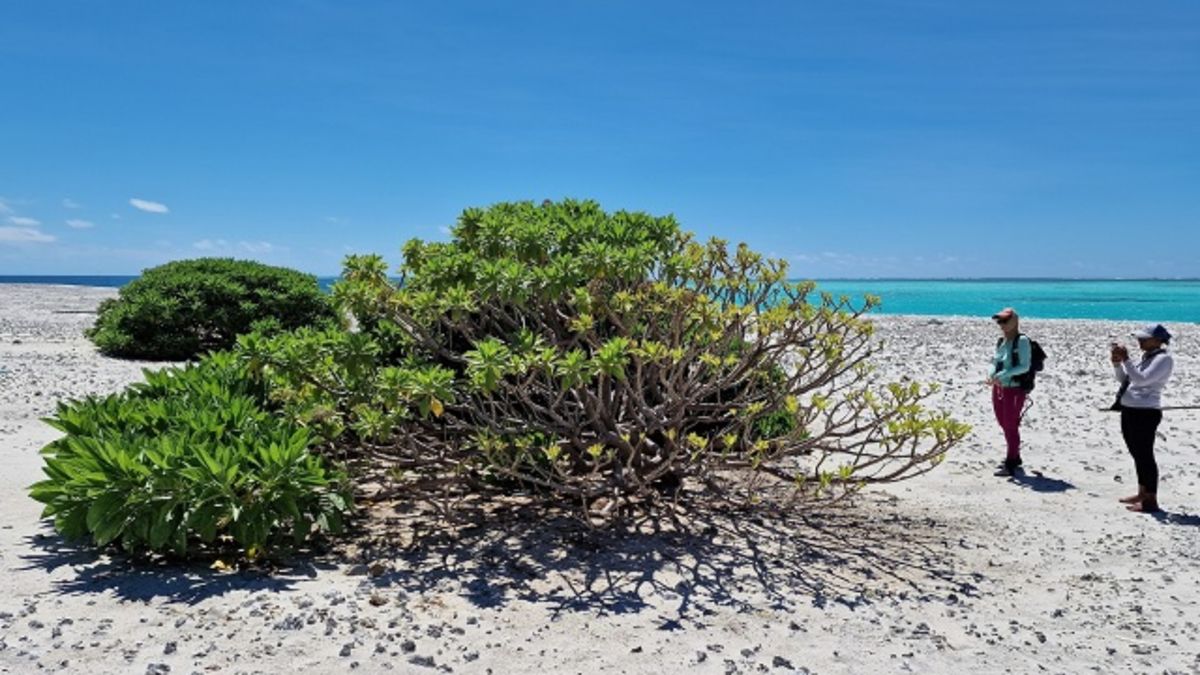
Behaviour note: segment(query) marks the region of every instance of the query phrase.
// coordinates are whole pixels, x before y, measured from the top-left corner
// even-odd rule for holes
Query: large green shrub
[[[146,373],[146,381],[117,394],[60,403],[56,415],[45,421],[66,434],[44,448],[46,479],[31,487],[31,497],[46,504],[43,516],[53,518],[56,529],[71,540],[89,538],[100,546],[116,543],[129,552],[168,551],[182,555],[202,549],[234,549],[252,559],[286,540],[299,544],[315,533],[340,531],[349,496],[344,474],[312,452],[313,433],[266,410],[264,392],[232,355],[219,352],[186,367]]]
[[[228,259],[204,258],[172,262],[148,270],[121,290],[118,299],[107,300],[100,305],[97,320],[89,335],[102,352],[113,356],[157,360],[180,360],[193,358],[208,351],[230,348],[238,336],[256,328],[268,331],[334,323],[335,315],[328,297],[320,291],[316,278],[293,270],[253,262]]]
[[[814,284],[787,281],[787,264],[717,240],[699,244],[671,218],[626,212],[606,213],[594,202],[565,201],[560,203],[509,203],[464,211],[449,243],[408,242],[400,284],[393,284],[379,256],[351,256],[333,295],[359,326],[360,334],[314,333],[273,339],[243,338],[240,351],[295,420],[342,436],[343,445],[395,466],[407,486],[516,487],[576,502],[589,510],[612,513],[628,502],[653,503],[665,494],[753,503],[782,490],[796,497],[845,495],[868,483],[897,480],[929,470],[968,432],[964,425],[920,406],[932,389],[913,383],[880,383],[867,361],[875,346],[871,324],[862,315],[875,301],[853,308],[848,299],[814,293]]]

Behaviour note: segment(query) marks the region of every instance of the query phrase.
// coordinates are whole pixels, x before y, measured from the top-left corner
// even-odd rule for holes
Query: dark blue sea
[[[1023,316],[1039,318],[1094,319],[1158,322],[1200,322],[1200,280],[1070,280],[1048,279],[984,280],[828,280],[819,282],[819,288],[835,294],[859,298],[868,293],[880,296],[883,302],[878,313],[891,314],[989,316],[1001,307],[1014,306]],[[129,276],[0,276],[0,283],[66,284],[87,286],[120,287],[137,277]],[[319,278],[322,288],[327,289],[337,278]]]

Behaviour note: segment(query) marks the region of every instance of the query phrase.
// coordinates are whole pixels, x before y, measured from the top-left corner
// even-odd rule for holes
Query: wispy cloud
[[[0,197],[0,214],[11,213],[12,209],[8,204],[4,198]]]
[[[229,244],[226,240],[222,239],[211,240],[209,239],[205,239],[194,242],[193,247],[199,250],[208,251],[227,248]]]
[[[7,219],[9,223],[16,226],[27,227],[36,227],[42,224],[38,220],[30,217],[18,216],[11,216]]]
[[[275,252],[281,249],[272,243],[264,241],[242,241],[232,242],[222,239],[203,239],[193,243],[193,248],[201,251],[226,254],[240,253],[249,254],[265,254]]]
[[[48,243],[57,240],[54,236],[46,234],[35,228],[29,227],[16,227],[0,226],[0,243]]]
[[[276,250],[276,248],[273,244],[264,241],[254,242],[241,241],[239,244],[239,248],[251,253],[270,253]]]
[[[90,221],[82,219],[69,219],[65,221],[69,227],[77,229],[84,229],[94,227],[94,223]]]
[[[904,277],[937,276],[951,276],[960,275],[970,270],[975,261],[951,254],[918,255],[914,256],[896,255],[866,254],[838,251],[824,251],[820,252],[793,254],[790,259],[798,265],[792,271],[802,276],[863,277],[889,276]]]
[[[819,264],[840,266],[859,265],[869,262],[874,263],[879,262],[882,258],[872,258],[850,253],[825,251],[817,253],[803,253],[794,255],[792,260],[808,264]],[[896,258],[892,257],[888,262],[895,262]]]
[[[82,205],[69,198],[64,198],[62,201],[63,208],[70,209],[79,209],[83,208]]]
[[[135,198],[130,198],[129,203],[135,208],[147,212],[161,214],[169,213],[168,207],[164,204],[157,202]]]

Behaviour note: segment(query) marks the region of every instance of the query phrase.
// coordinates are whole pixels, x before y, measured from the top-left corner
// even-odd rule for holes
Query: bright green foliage
[[[358,333],[305,333],[272,341],[248,337],[240,350],[297,421],[403,469],[404,475],[442,486],[459,480],[469,486],[519,486],[583,503],[651,501],[681,485],[691,492],[751,504],[781,487],[820,497],[849,493],[867,483],[897,480],[929,470],[968,431],[964,425],[920,407],[928,388],[879,382],[867,361],[874,348],[871,325],[862,315],[876,300],[855,309],[848,299],[814,294],[814,284],[787,281],[787,264],[720,240],[698,243],[671,218],[628,212],[605,213],[595,202],[567,201],[556,203],[508,203],[463,212],[449,243],[410,242],[405,247],[401,283],[393,285],[379,256],[351,256],[333,296],[358,327]]]
[[[298,544],[319,533],[340,531],[349,502],[345,476],[311,451],[312,433],[264,409],[264,391],[230,354],[218,353],[188,367],[146,372],[146,381],[118,394],[61,403],[54,417],[45,420],[66,435],[44,447],[46,479],[31,487],[31,497],[46,504],[43,517],[52,517],[57,531],[72,539],[91,538],[97,545],[118,544],[129,552],[158,551],[184,555],[202,548],[233,549],[252,559],[287,541]]]
[[[323,440],[344,438],[349,431],[356,440],[367,443],[388,441],[406,424],[415,419],[430,419],[442,415],[446,406],[455,400],[452,371],[439,365],[409,361],[386,365],[375,341],[365,334],[334,330],[319,331],[302,330],[271,338],[255,334],[244,336],[239,342],[238,353],[260,380],[267,385],[273,403],[280,406],[284,415],[311,430]]]
[[[113,356],[155,360],[181,360],[193,358],[208,351],[226,349],[233,345],[237,336],[255,329],[266,331],[290,330],[305,326],[333,325],[336,318],[328,297],[320,291],[315,277],[292,270],[248,261],[204,258],[172,262],[144,271],[142,276],[121,289],[118,299],[105,301],[100,306],[96,323],[88,334],[102,352]]]

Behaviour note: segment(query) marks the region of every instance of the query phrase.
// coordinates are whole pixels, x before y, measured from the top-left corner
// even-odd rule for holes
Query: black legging
[[[1139,485],[1149,494],[1156,494],[1159,474],[1154,455],[1154,446],[1157,428],[1162,420],[1162,411],[1154,408],[1138,408],[1124,407],[1121,412],[1121,431],[1126,445],[1135,462],[1136,471]]]

